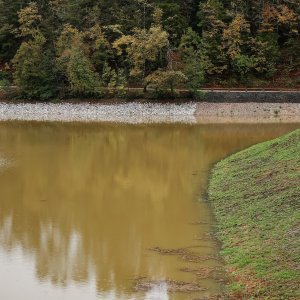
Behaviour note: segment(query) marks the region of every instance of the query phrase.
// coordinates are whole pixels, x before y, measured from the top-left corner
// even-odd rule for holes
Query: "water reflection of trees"
[[[172,274],[174,266],[170,260],[161,265],[161,260],[150,259],[144,251],[149,247],[158,245],[162,247],[180,247],[190,244],[200,229],[182,225],[200,218],[208,218],[205,205],[200,206],[200,211],[196,211],[191,199],[196,199],[200,189],[204,190],[207,178],[205,171],[217,160],[232,152],[259,141],[274,137],[296,126],[290,125],[275,125],[207,126],[172,125],[168,126],[114,126],[106,125],[14,124],[0,124],[0,151],[14,157],[17,162],[15,167],[0,173],[0,243],[2,248],[8,251],[20,246],[35,257],[37,276],[42,280],[47,280],[66,287],[70,281],[87,282],[95,271],[99,290],[108,291],[115,286],[119,293],[128,288],[129,279],[136,275],[161,275]]]

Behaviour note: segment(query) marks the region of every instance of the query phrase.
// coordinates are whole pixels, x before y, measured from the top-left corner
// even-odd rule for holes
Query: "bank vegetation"
[[[214,211],[217,223],[217,234],[222,243],[222,254],[226,261],[228,274],[231,278],[231,283],[228,287],[228,292],[232,299],[300,299],[300,275],[299,271],[300,259],[300,155],[300,131],[298,130],[289,135],[257,145],[231,156],[217,164],[214,168],[208,192],[210,201]]]

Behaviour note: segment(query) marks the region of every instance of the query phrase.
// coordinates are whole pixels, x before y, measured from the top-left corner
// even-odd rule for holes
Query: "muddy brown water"
[[[9,122],[0,124],[0,159],[5,162],[0,168],[0,299],[20,300],[35,299],[53,300],[125,299],[194,299],[221,293],[223,285],[222,262],[218,258],[219,244],[210,236],[214,223],[205,195],[210,168],[214,163],[230,154],[256,143],[274,138],[300,127],[298,124],[214,125],[131,125],[36,123]],[[217,269],[221,272],[206,272]]]

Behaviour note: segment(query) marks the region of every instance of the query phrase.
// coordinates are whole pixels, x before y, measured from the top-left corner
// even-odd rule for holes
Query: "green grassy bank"
[[[208,192],[209,198],[214,211],[217,223],[217,234],[222,244],[222,254],[225,260],[230,278],[228,290],[231,299],[300,299],[300,129],[288,135],[257,145],[234,155],[218,163],[213,170]]]

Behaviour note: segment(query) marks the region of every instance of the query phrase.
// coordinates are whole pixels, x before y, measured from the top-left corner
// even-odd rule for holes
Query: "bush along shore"
[[[226,289],[230,299],[300,299],[300,183],[300,129],[288,135],[257,145],[233,155],[217,164],[213,170],[208,192],[209,199],[215,214],[217,225],[217,235],[222,243],[222,251],[230,278],[230,283]]]

